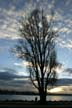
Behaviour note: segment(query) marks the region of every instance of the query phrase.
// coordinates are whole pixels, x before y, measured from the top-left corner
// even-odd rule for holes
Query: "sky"
[[[27,67],[27,62],[21,60],[17,58],[16,57],[15,55],[11,53],[11,48],[12,48],[17,44],[17,40],[20,38],[19,35],[19,30],[18,32],[19,26],[19,21],[22,17],[22,16],[26,17],[24,16],[28,15],[33,9],[38,8],[42,8],[44,9],[48,19],[50,14],[48,10],[54,9],[55,16],[54,17],[56,22],[55,29],[59,29],[59,36],[56,42],[56,44],[57,58],[58,62],[62,64],[61,66],[57,68],[58,76],[60,78],[72,78],[72,0],[0,0],[0,86],[1,88],[5,87],[3,86],[4,84],[7,88],[9,87],[16,86],[13,84],[18,84],[18,87],[20,87],[22,79],[26,76],[28,75],[26,65]],[[27,86],[28,88],[28,85],[24,85]],[[20,86],[19,84],[20,81]]]

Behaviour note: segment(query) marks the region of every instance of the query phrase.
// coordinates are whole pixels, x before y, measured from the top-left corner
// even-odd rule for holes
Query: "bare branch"
[[[57,38],[58,34],[57,34],[58,32],[53,30],[53,23],[54,25],[53,18],[53,14],[50,21],[51,22],[47,21],[46,15],[45,17],[44,14],[43,10],[41,11],[40,12],[37,8],[36,10],[34,10],[31,14],[26,20],[22,20],[21,22],[21,26],[19,30],[21,38],[23,39],[21,40],[19,40],[19,44],[16,46],[16,50],[15,51],[18,55],[19,58],[24,59],[32,64],[32,65],[28,67],[30,74],[30,78],[33,84],[38,90],[41,95],[46,94],[47,85],[50,83],[54,82],[54,81],[56,74],[54,70],[53,70],[57,64],[56,56],[55,45],[55,39]],[[37,84],[35,82],[36,80]]]

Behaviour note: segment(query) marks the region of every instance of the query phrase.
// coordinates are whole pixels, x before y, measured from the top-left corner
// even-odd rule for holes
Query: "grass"
[[[6,107],[11,108],[35,108],[33,107],[38,108],[38,107],[45,108],[72,108],[72,101],[48,101],[44,104],[45,103],[40,103],[39,101],[35,102],[36,101],[10,101],[6,100],[8,101],[0,101],[0,108],[6,108],[4,107],[8,108]]]

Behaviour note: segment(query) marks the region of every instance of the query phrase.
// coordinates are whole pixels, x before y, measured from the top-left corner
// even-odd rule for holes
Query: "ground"
[[[48,101],[44,104],[39,103],[41,102],[27,101],[0,101],[0,108],[39,108],[37,107],[46,108],[72,108],[72,101],[55,101],[51,102],[53,101]]]

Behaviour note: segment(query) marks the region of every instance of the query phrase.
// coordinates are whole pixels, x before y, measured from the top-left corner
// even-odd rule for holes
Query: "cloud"
[[[63,44],[64,47],[69,49],[72,50],[72,40],[67,40],[69,41],[65,42],[64,46]]]
[[[69,74],[69,75],[72,74],[72,68],[68,68],[63,71]]]
[[[0,89],[7,89],[21,91],[30,91],[34,90],[35,92],[35,89],[31,82],[29,77],[21,75],[18,75],[18,71],[17,73],[14,69],[7,68],[3,68],[1,69],[0,70]]]
[[[0,8],[0,9],[2,16],[3,17],[4,17],[3,21],[8,21],[5,23],[9,23],[9,21],[10,21],[14,22],[10,24],[17,23],[17,19],[24,15],[25,15],[26,12],[26,14],[30,12],[30,10],[33,10],[31,9],[36,7],[34,6],[36,3],[37,2],[34,3],[33,4],[33,0],[30,2],[29,1],[25,2],[24,8],[23,5],[22,8],[18,10],[16,9],[16,5],[10,5],[12,6],[8,9],[3,7],[4,8]],[[44,0],[44,2],[42,1],[43,2],[39,1],[38,3],[42,5],[44,7],[48,8],[48,1],[45,2]],[[56,12],[56,15],[58,20],[63,18],[64,17],[60,14],[58,13],[60,12]],[[19,5],[22,5],[20,4],[18,4],[20,2],[18,0],[17,2],[18,6]],[[54,3],[50,4],[49,2],[49,5],[52,5]],[[34,4],[33,6],[31,5]],[[45,7],[45,5],[46,5],[46,6]],[[28,8],[30,9],[27,9]],[[2,18],[1,19],[2,21]]]
[[[2,38],[6,38],[15,39],[19,38],[18,29],[19,25],[19,21],[22,16],[25,16],[25,12],[26,14],[29,13],[29,11],[35,6],[31,6],[33,5],[29,2],[28,4],[28,1],[20,0],[22,1],[18,0],[17,0],[15,4],[14,5],[11,1],[10,6],[9,8],[5,7],[1,7],[0,10],[0,37]],[[5,0],[4,3],[6,4]],[[25,4],[24,6],[22,5]],[[27,8],[28,6],[28,10]],[[20,7],[22,8],[19,8]]]
[[[56,41],[55,39],[55,41],[60,47],[70,49],[68,50],[72,51],[72,41],[71,36],[69,39],[69,36],[65,37],[67,36],[64,37],[60,36],[62,37],[58,37]]]
[[[60,74],[64,71],[65,68],[63,64],[59,64],[56,69],[56,71],[59,75]]]
[[[35,89],[31,82],[29,77],[28,76],[18,75],[18,72],[13,69],[9,68],[0,68],[0,89],[7,89],[21,91],[30,91],[35,90]]]
[[[0,24],[1,25],[0,28],[0,38],[9,38],[13,39],[18,37],[17,28],[17,21],[12,17],[6,16],[5,19],[2,20]],[[1,24],[2,22],[2,26]]]
[[[17,77],[17,76],[8,72],[0,72],[0,80],[11,80]]]
[[[58,78],[70,78],[68,79],[72,78],[72,68],[66,68],[64,64],[58,64],[60,65],[56,68],[56,72],[58,73]]]
[[[4,68],[2,69],[0,69],[0,80],[13,80],[17,78],[17,79],[20,78],[24,78],[24,76],[18,75],[16,71],[14,69]]]
[[[59,32],[69,34],[71,31],[72,33],[71,29],[67,28],[69,27],[64,27],[62,28],[61,28]]]
[[[6,80],[7,81],[0,80],[0,89],[14,90],[19,91],[30,91],[28,92],[32,91],[36,91],[36,90],[32,84],[30,80],[26,80],[22,79],[24,80],[8,80],[10,81]]]
[[[57,5],[59,5],[58,3],[53,0],[51,2],[48,0],[44,1],[38,0],[39,1],[30,0],[32,1],[24,0],[26,1],[22,0],[21,1],[19,0],[12,0],[12,1],[8,3],[8,6],[5,5],[5,8],[4,5],[1,5],[0,8],[0,38],[5,38],[16,39],[20,38],[19,35],[18,29],[19,27],[19,21],[22,16],[26,16],[27,15],[38,5],[45,10],[46,15],[47,13],[47,18],[50,19],[50,12],[47,11],[50,10],[52,8],[54,8],[55,12],[54,19],[55,19],[57,23],[55,27],[56,29],[59,28],[59,29],[61,28],[60,32],[58,33],[61,35],[62,40],[59,44],[59,41],[58,44],[62,45],[60,46],[64,45],[64,47],[69,48],[69,47],[72,48],[71,44],[69,43],[66,42],[68,41],[63,40],[62,36],[63,38],[64,36],[68,37],[66,36],[71,35],[72,31],[72,27],[71,12],[71,0],[64,2],[64,0],[59,3],[63,5],[64,4],[65,9],[63,8],[60,8],[60,6],[57,7]],[[3,0],[3,3],[1,2],[2,4],[6,4],[7,4],[5,0],[4,2]],[[66,12],[65,8],[66,9],[67,7],[68,9],[66,14]],[[63,44],[64,41],[65,41],[66,44]]]
[[[26,66],[24,67],[28,66],[32,66],[32,64],[31,63],[26,61],[22,61],[21,63],[14,63],[15,66],[23,67]]]

